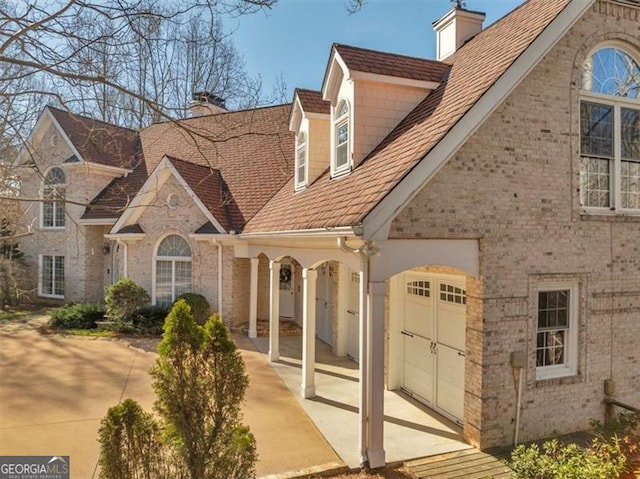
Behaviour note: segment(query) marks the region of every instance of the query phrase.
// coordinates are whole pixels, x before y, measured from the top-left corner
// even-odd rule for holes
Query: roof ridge
[[[421,61],[428,62],[444,66],[450,66],[446,63],[438,60],[399,53],[396,53],[368,48],[345,44],[337,43],[333,43],[333,47],[343,47],[362,51],[387,55]]]
[[[255,111],[259,111],[274,108],[280,108],[289,106],[292,106],[292,102],[287,102],[289,103],[285,103],[274,105],[267,105],[258,107],[242,109],[243,110],[236,110],[210,114],[202,115],[195,117],[184,118],[176,119],[171,119],[155,122],[143,128],[147,128],[154,125],[165,124],[175,122],[182,122],[196,120],[204,118],[208,118],[220,116],[224,116]]]
[[[52,109],[67,115],[80,118],[84,120],[87,120],[104,124],[108,126],[136,133],[140,132],[139,130],[110,123],[103,120],[96,119],[87,115],[74,112],[70,110],[65,110],[61,108],[48,104],[44,107],[47,108]]]

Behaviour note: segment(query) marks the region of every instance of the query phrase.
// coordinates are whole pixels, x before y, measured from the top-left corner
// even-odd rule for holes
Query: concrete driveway
[[[151,410],[154,397],[148,372],[155,362],[156,353],[131,346],[127,342],[55,336],[42,336],[34,328],[46,319],[41,317],[27,322],[0,322],[0,455],[70,455],[72,479],[97,478],[98,443],[97,433],[101,420],[108,408],[128,397],[135,398],[146,410]],[[256,436],[260,458],[257,466],[258,477],[319,465],[336,466],[340,460],[295,399],[261,354],[257,352],[250,341],[239,337],[238,344],[246,363],[250,381],[245,407],[245,421]]]

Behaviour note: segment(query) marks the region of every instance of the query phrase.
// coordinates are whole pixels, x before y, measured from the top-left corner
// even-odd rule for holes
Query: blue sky
[[[348,13],[342,0],[280,0],[272,10],[225,21],[227,29],[234,30],[233,39],[238,50],[243,55],[249,74],[261,76],[265,93],[269,94],[278,76],[283,75],[290,97],[296,87],[320,89],[331,45],[335,42],[396,53],[428,58],[435,58],[435,34],[431,24],[453,7],[449,0],[368,0],[362,10],[352,16]],[[467,0],[466,9],[486,12],[485,27],[520,5],[524,0]]]

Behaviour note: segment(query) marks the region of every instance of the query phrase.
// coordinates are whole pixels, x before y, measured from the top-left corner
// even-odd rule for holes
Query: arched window
[[[46,228],[63,228],[65,225],[65,184],[66,180],[65,175],[62,169],[58,167],[54,167],[48,171],[44,179],[42,207],[42,226]]]
[[[640,102],[638,98],[640,78],[640,67],[630,54],[613,45],[596,50],[585,62],[582,69],[580,100],[581,202],[584,209],[620,212],[631,210],[640,210]]]
[[[300,132],[297,138],[296,159],[296,188],[304,187],[307,182],[307,168],[308,158],[307,154],[308,150],[307,143],[307,137],[304,132]]]
[[[347,100],[341,100],[335,110],[334,129],[334,136],[335,146],[333,170],[333,175],[338,174],[349,170],[350,166],[351,149],[350,142],[350,108]]]
[[[179,296],[184,293],[191,291],[192,252],[188,243],[185,239],[178,235],[169,235],[162,240],[158,246],[155,257],[155,304],[163,306],[168,306]]]

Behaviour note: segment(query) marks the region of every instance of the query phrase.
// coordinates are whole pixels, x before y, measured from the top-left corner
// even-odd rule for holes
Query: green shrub
[[[71,303],[54,310],[51,314],[49,325],[58,329],[92,329],[96,328],[96,322],[104,318],[104,308],[102,305],[90,303]]]
[[[625,468],[626,460],[617,442],[607,443],[596,437],[588,446],[584,447],[574,444],[561,444],[555,439],[545,442],[541,448],[536,444],[529,446],[519,445],[512,453],[509,465],[513,472],[513,477],[517,479],[612,479],[619,478]]]
[[[124,319],[125,323],[131,325],[136,333],[150,335],[162,335],[164,322],[168,312],[166,308],[159,306],[146,306],[127,315]]]
[[[126,316],[143,307],[147,306],[150,302],[150,298],[147,292],[139,285],[129,278],[126,277],[119,280],[105,289],[106,314],[112,320],[118,322],[123,322]]]
[[[209,303],[203,295],[195,293],[183,293],[182,295],[178,296],[173,304],[180,300],[184,300],[191,308],[191,314],[199,325],[204,325],[211,314],[211,311]]]

